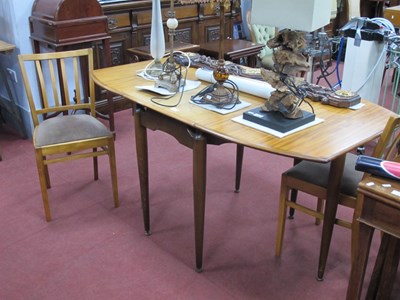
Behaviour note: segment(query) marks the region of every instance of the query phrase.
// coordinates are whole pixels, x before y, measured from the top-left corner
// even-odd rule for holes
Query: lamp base
[[[284,133],[290,131],[315,120],[315,114],[302,110],[303,117],[295,119],[289,119],[284,117],[280,112],[276,111],[264,111],[259,108],[254,109],[250,110],[243,113],[243,119],[247,120],[272,129]]]
[[[162,75],[162,78],[159,78],[155,83],[155,87],[159,88],[163,88],[168,90],[169,92],[174,93],[178,92],[180,88],[184,86],[184,82],[180,80],[176,80],[174,75]]]
[[[182,80],[182,70],[181,66],[175,64],[175,62],[170,62],[168,61],[165,66],[163,71],[158,77],[158,78],[155,83],[155,87],[159,87],[167,89],[170,92],[174,92],[172,93],[178,92],[180,88],[184,86],[185,84],[184,80]]]
[[[159,60],[155,60],[147,67],[146,71],[147,75],[148,75],[152,77],[158,77],[163,71],[163,65],[161,61]]]
[[[238,95],[238,89],[234,86],[236,85],[231,84],[230,81],[226,81],[225,84],[230,84],[231,88],[226,87],[222,84],[218,83],[215,84],[215,88],[210,92],[207,93],[203,95],[201,100],[199,100],[203,103],[212,104],[219,108],[222,108],[228,105],[234,105],[241,102],[240,101]]]

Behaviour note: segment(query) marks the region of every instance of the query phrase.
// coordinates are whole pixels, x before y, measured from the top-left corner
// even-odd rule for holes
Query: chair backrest
[[[44,119],[61,114],[73,114],[79,111],[83,111],[95,117],[95,100],[94,83],[90,76],[93,69],[93,50],[91,48],[59,52],[32,54],[22,54],[18,56],[19,63],[21,70],[34,125],[35,127]]]
[[[276,35],[276,28],[272,26],[261,25],[257,24],[252,24],[251,21],[251,13],[249,10],[246,15],[246,22],[250,33],[251,39],[254,43],[264,44],[265,46],[261,51],[259,55],[260,59],[261,58],[267,55],[271,55],[274,51],[267,46],[266,45],[267,41],[272,38]]]
[[[399,150],[400,144],[400,117],[398,114],[397,116],[391,117],[388,121],[380,138],[376,146],[372,155],[373,156],[381,159],[400,162]]]
[[[251,27],[250,33],[251,31],[252,41],[260,44],[264,44],[265,46],[261,51],[259,55],[261,58],[267,55],[271,55],[274,51],[266,45],[268,40],[269,40],[275,36],[276,31],[275,27],[263,25],[253,24],[251,24],[250,29]]]

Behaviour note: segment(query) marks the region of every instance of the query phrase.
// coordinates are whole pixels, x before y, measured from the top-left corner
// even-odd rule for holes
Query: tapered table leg
[[[239,144],[237,145],[236,158],[236,168],[235,187],[235,192],[239,192],[240,191],[241,177],[243,161],[244,150],[244,146]]]
[[[146,127],[142,126],[141,119],[142,108],[137,105],[134,109],[134,116],[135,134],[137,157],[141,196],[141,200],[142,208],[144,223],[145,235],[151,235],[150,224],[149,199],[149,189],[148,166],[148,153],[147,134]]]
[[[196,271],[201,273],[202,269],[203,246],[204,236],[204,224],[205,208],[206,174],[207,140],[200,134],[195,133],[191,133],[194,141],[193,146],[193,186],[194,200],[195,240],[196,262]]]
[[[338,197],[340,189],[342,175],[343,173],[346,154],[343,154],[331,162],[327,191],[327,196],[324,214],[324,219],[322,233],[322,237],[320,251],[320,256],[318,269],[317,280],[323,281],[323,278],[326,264],[335,221],[338,204]]]

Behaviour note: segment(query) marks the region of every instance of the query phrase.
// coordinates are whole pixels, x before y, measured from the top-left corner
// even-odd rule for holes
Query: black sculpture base
[[[289,119],[284,117],[280,112],[274,111],[269,112],[261,110],[259,107],[254,109],[250,110],[243,113],[243,119],[249,121],[253,122],[280,132],[284,133],[294,129],[311,122],[315,120],[315,115],[307,111],[302,111],[303,117],[296,119]]]

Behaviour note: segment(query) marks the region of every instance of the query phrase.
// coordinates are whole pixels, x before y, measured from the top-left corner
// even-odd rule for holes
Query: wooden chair
[[[268,41],[276,35],[276,27],[255,24],[251,24],[250,29],[251,27],[250,33],[251,31],[252,40],[253,42],[265,45],[258,56],[260,62],[260,66],[267,69],[272,70],[274,67],[273,50],[266,45]]]
[[[324,199],[326,199],[328,179],[330,164],[325,164],[308,161],[301,161],[282,174],[278,220],[275,254],[279,257],[281,255],[287,211],[287,207],[303,212],[316,218],[322,220],[324,219],[323,207]],[[338,204],[354,209],[356,204],[357,190],[358,183],[362,180],[364,173],[355,170],[355,163],[358,155],[347,153]],[[389,147],[397,147],[399,140],[399,136],[393,140],[394,134],[397,134],[397,130],[400,124],[400,116],[390,118],[374,150],[372,156],[387,159],[392,151],[388,151]],[[296,194],[289,199],[289,192],[300,191],[317,197],[318,201],[316,209],[311,208],[304,204],[300,204],[296,202]],[[319,262],[318,280],[323,280],[323,275],[325,268],[327,257],[320,257]],[[352,226],[352,220],[348,220],[339,219],[336,215],[335,224],[349,228]]]
[[[250,21],[251,17],[251,13],[249,10],[246,16],[246,20],[247,26],[249,30],[252,42],[260,44],[264,44],[265,46],[261,51],[257,57],[258,59],[258,64],[263,68],[267,69],[272,70],[274,66],[273,55],[273,50],[269,48],[266,44],[268,40],[272,38],[276,35],[277,31],[275,27],[271,26],[262,25],[256,24],[252,24]]]
[[[93,49],[82,49],[80,50],[48,53],[19,55],[18,58],[29,103],[34,127],[33,141],[46,220],[50,222],[51,218],[47,189],[51,187],[48,169],[49,164],[78,159],[92,157],[94,168],[94,179],[98,180],[98,166],[97,157],[101,155],[108,155],[111,173],[114,203],[115,207],[119,207],[114,139],[113,135],[105,125],[96,119],[94,82],[89,75],[93,68]],[[39,92],[34,94],[34,85],[38,86]]]

